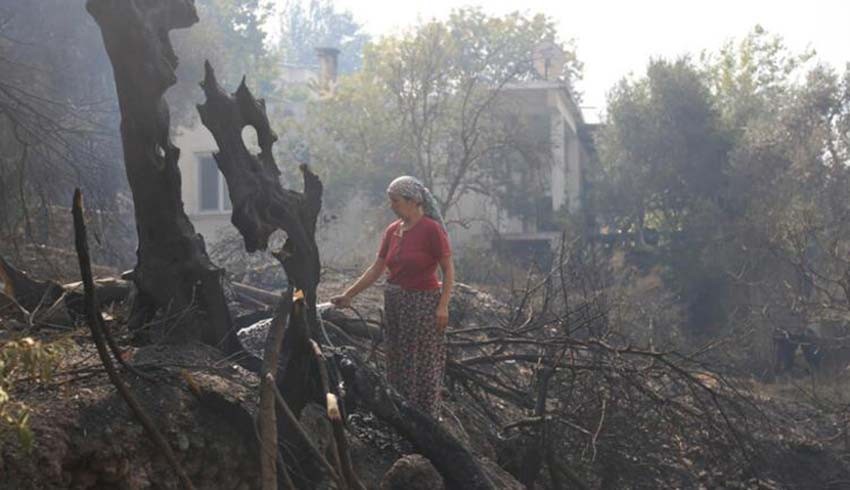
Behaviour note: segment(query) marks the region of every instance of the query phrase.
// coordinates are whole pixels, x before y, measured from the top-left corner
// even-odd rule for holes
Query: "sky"
[[[481,0],[473,3],[455,0],[430,0],[419,2],[400,0],[334,0],[338,10],[348,10],[373,38],[394,33],[431,18],[444,19],[453,8],[476,5],[493,15],[501,15],[518,10],[530,14],[543,13],[555,20],[562,41],[574,39],[578,57],[584,64],[584,78],[577,86],[582,93],[582,105],[587,119],[594,119],[604,109],[606,94],[617,81],[630,74],[642,75],[651,57],[673,58],[688,53],[696,56],[703,50],[717,51],[726,40],[743,38],[758,23],[770,32],[781,35],[794,53],[813,47],[818,58],[842,70],[850,60],[850,1],[846,0],[720,0],[704,1],[682,0],[638,0],[624,1],[602,0],[569,1],[561,0]]]

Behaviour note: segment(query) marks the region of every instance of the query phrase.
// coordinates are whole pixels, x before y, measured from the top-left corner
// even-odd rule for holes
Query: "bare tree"
[[[65,197],[78,185],[88,190],[97,225],[109,220],[114,232],[109,245],[98,244],[95,251],[100,252],[111,246],[112,257],[98,257],[116,262],[120,260],[123,231],[118,220],[113,220],[117,193],[121,191],[117,132],[108,124],[114,118],[113,105],[99,97],[102,84],[97,84],[98,74],[84,72],[98,65],[97,57],[82,63],[68,53],[81,52],[92,36],[68,32],[55,25],[65,12],[73,17],[83,15],[76,6],[55,5],[39,2],[0,8],[0,238],[17,253],[24,244],[54,245],[67,243],[67,232],[63,235],[55,207],[65,209]],[[60,45],[28,33],[28,29],[45,7],[44,23],[67,43]],[[56,61],[68,54],[64,64]]]

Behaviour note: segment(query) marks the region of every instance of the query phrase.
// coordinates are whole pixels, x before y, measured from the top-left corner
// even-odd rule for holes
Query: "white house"
[[[582,212],[585,186],[585,171],[592,161],[593,150],[589,135],[593,127],[585,123],[580,109],[573,96],[569,85],[558,76],[563,68],[563,54],[559,49],[548,46],[541,46],[535,56],[536,67],[541,79],[505,85],[500,96],[501,103],[533,139],[537,142],[533,165],[525,158],[518,157],[510,162],[515,191],[537,198],[532,210],[509,209],[494,199],[479,195],[465,196],[458,205],[449,212],[448,220],[466,224],[451,230],[456,243],[494,239],[500,245],[515,249],[525,247],[536,249],[549,248],[555,245],[561,233],[553,218],[558,214],[576,214]]]

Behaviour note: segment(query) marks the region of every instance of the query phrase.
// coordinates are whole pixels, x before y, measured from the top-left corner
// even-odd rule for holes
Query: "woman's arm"
[[[437,310],[437,327],[442,333],[448,325],[448,307],[452,289],[454,282],[454,268],[451,255],[440,258],[439,263],[443,278],[441,295]]]
[[[336,306],[341,307],[345,307],[350,306],[352,299],[359,293],[373,284],[383,273],[386,267],[385,259],[381,258],[376,258],[369,268],[358,278],[356,282],[345,291],[342,295],[333,297],[330,301]]]

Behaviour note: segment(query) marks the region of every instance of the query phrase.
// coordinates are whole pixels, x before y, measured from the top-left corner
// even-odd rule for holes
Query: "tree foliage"
[[[366,46],[362,71],[341,79],[334,97],[312,106],[307,122],[312,156],[325,168],[332,169],[327,182],[332,187],[345,181],[345,187],[383,188],[392,176],[408,173],[418,176],[432,189],[444,212],[454,205],[467,193],[489,193],[496,188],[489,165],[511,142],[512,134],[508,129],[504,115],[506,108],[500,96],[508,84],[535,78],[533,55],[536,45],[557,40],[553,22],[543,15],[528,17],[516,13],[501,17],[490,17],[478,8],[454,10],[447,20],[425,22],[402,34],[383,38]],[[581,68],[572,50],[566,48],[567,60],[564,76],[569,82],[577,79]]]
[[[839,76],[832,68],[815,63],[812,53],[792,54],[781,41],[758,27],[743,40],[724,45],[718,53],[703,53],[699,65],[688,59],[651,61],[644,77],[623,81],[611,92],[608,119],[599,142],[605,172],[599,183],[594,207],[603,223],[622,233],[635,233],[643,261],[664,266],[666,281],[689,311],[691,333],[711,333],[742,322],[757,324],[764,338],[772,327],[793,327],[826,319],[848,318],[848,243],[850,208],[844,196],[849,182],[848,71]],[[658,241],[648,247],[642,231],[658,231]]]
[[[362,30],[362,26],[354,20],[352,13],[348,11],[337,11],[331,0],[311,0],[307,2],[295,0],[288,0],[281,13],[281,33],[280,48],[284,62],[304,66],[312,66],[316,64],[316,47],[332,47],[340,50],[338,66],[340,73],[350,73],[359,69],[362,64],[363,50],[370,37]]]
[[[661,254],[669,265],[674,287],[682,291],[684,302],[689,305],[692,321],[705,325],[722,321],[717,302],[723,299],[720,275],[704,254],[720,236],[707,224],[719,220],[727,193],[726,164],[729,144],[705,83],[697,70],[687,58],[672,62],[656,59],[650,63],[645,77],[633,82],[622,81],[612,93],[609,108],[609,119],[600,144],[601,158],[606,165],[608,190],[599,206],[602,214],[611,218],[614,228],[634,233],[640,246],[646,248],[645,230],[650,229],[658,234]]]
[[[722,224],[727,230],[723,246],[718,248],[724,269],[731,271],[730,280],[745,285],[747,303],[759,308],[741,308],[763,324],[788,328],[829,320],[846,321],[850,297],[847,293],[848,216],[850,208],[843,196],[847,190],[850,134],[848,130],[848,69],[842,77],[831,68],[818,63],[811,52],[791,53],[778,38],[757,27],[737,45],[728,45],[706,63],[706,73],[734,145],[729,155],[728,172],[730,185],[728,218]]]
[[[195,4],[200,21],[190,29],[179,30],[172,33],[175,50],[180,59],[177,71],[178,83],[166,93],[172,112],[172,118],[179,124],[187,124],[196,118],[195,104],[202,102],[202,94],[197,85],[203,78],[204,61],[209,60],[217,69],[221,80],[228,86],[237,86],[243,75],[250,74],[253,86],[258,87],[259,93],[270,93],[274,87],[273,83],[278,73],[278,54],[267,45],[267,35],[263,27],[271,14],[270,5],[260,0],[197,0]]]

